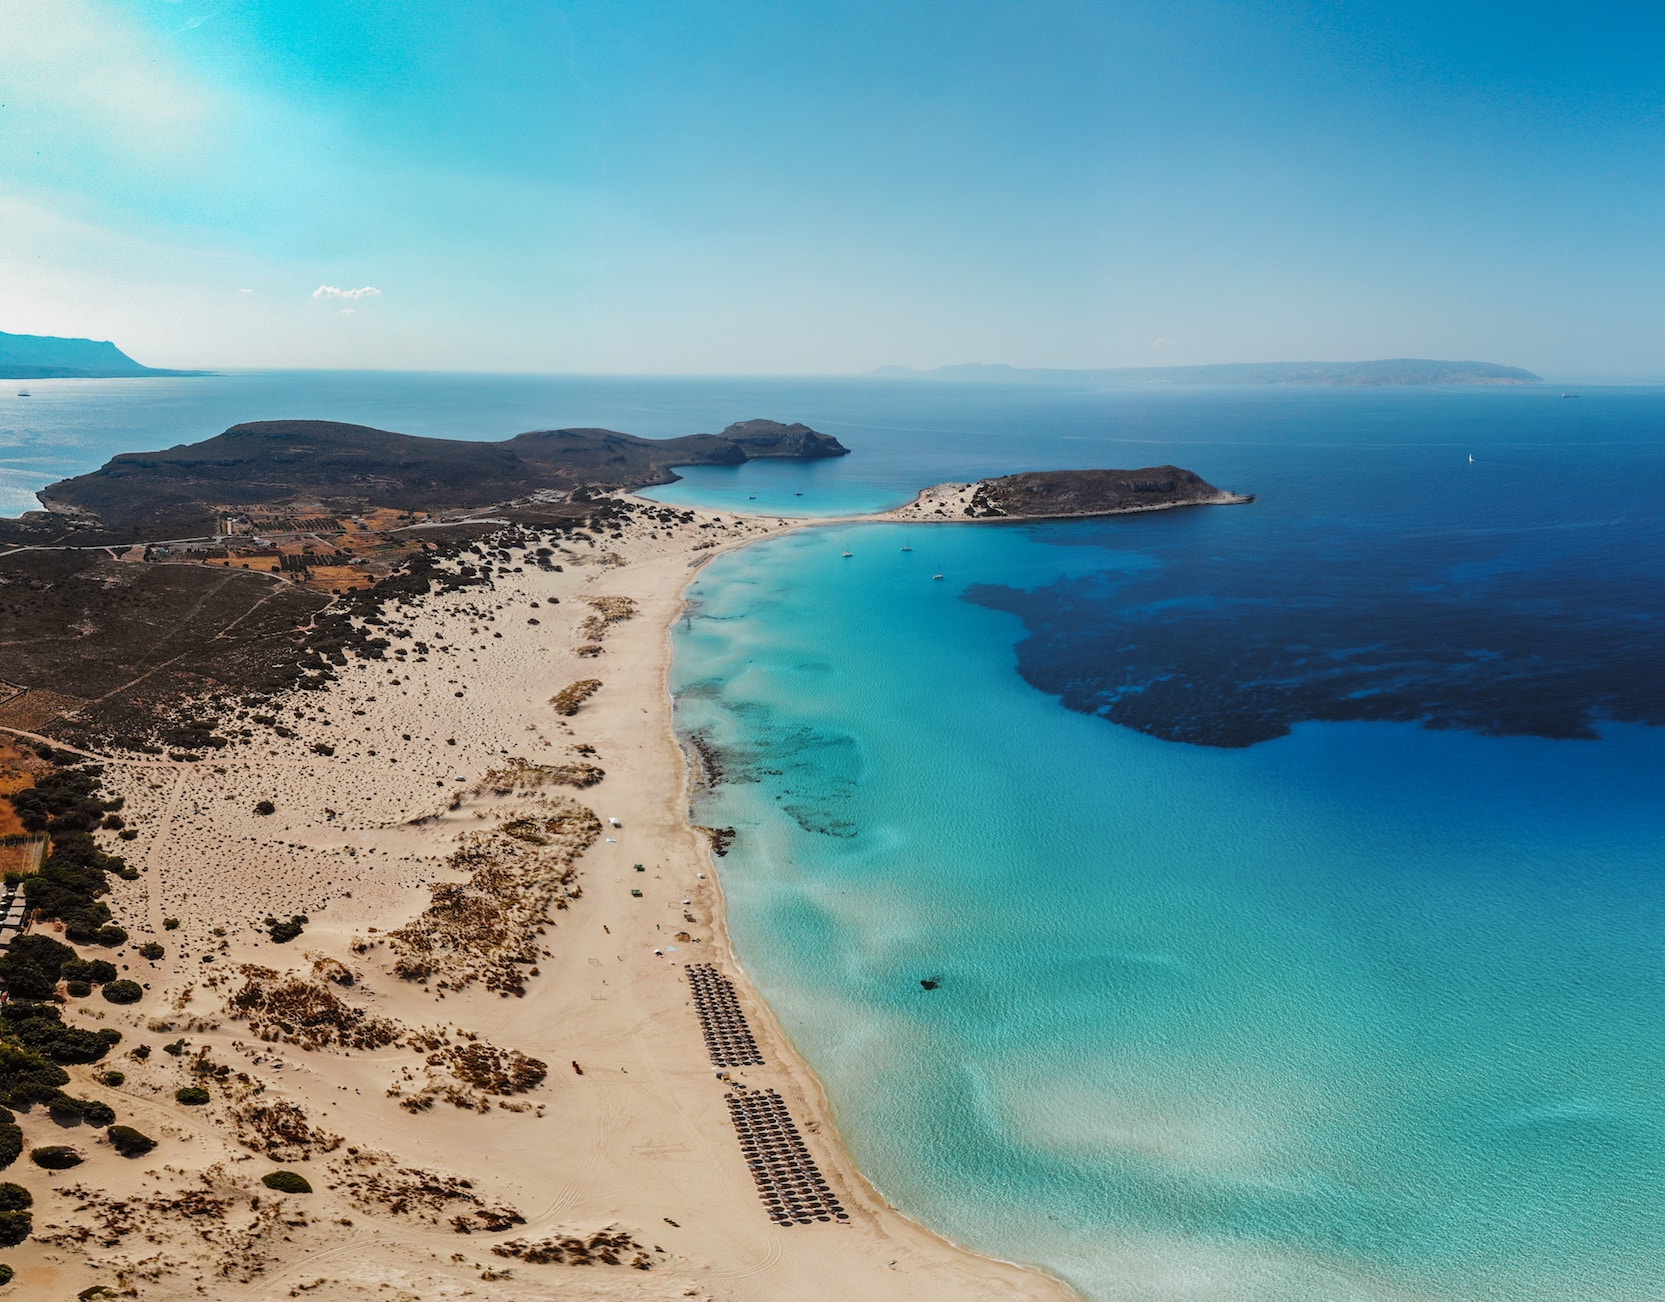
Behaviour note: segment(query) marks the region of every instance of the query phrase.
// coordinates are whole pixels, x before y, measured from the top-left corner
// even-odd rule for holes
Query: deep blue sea
[[[922,484],[1028,468],[1178,463],[1256,502],[1087,523],[923,526],[829,524],[720,558],[701,573],[677,641],[678,722],[721,752],[724,780],[700,799],[700,820],[739,829],[721,871],[739,955],[827,1086],[842,1129],[870,1176],[899,1206],[952,1236],[1004,1256],[1041,1262],[1104,1302],[1604,1302],[1665,1297],[1665,574],[1665,390],[1553,390],[1072,390],[871,382],[336,375],[242,375],[207,381],[32,382],[30,399],[0,398],[0,464],[18,493],[122,450],[200,439],[237,420],[316,415],[463,438],[593,423],[656,436],[710,430],[752,415],[809,422],[855,449],[847,459],[695,470],[660,497],[782,513],[841,515],[900,502]]]

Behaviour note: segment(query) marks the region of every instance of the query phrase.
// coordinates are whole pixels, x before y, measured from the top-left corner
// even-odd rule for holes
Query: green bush
[[[0,1169],[9,1168],[21,1153],[23,1148],[23,1131],[15,1122],[0,1123]]]
[[[99,959],[89,960],[77,958],[63,964],[61,975],[64,979],[83,981],[93,985],[104,984],[118,979],[119,973],[115,965],[107,960]]]
[[[176,917],[165,917],[163,923],[164,929],[171,931],[179,928],[181,924],[180,920]]]
[[[109,1069],[98,1074],[97,1079],[106,1086],[118,1087],[124,1084],[126,1079],[125,1073],[118,1069]]]
[[[10,1283],[15,1276],[15,1272],[11,1266],[0,1262],[0,1288]]]
[[[113,924],[99,926],[93,934],[92,943],[105,947],[117,947],[127,943],[129,936],[125,929]]]
[[[11,1182],[0,1182],[0,1211],[26,1210],[33,1205],[33,1196],[25,1187]]]
[[[255,805],[254,811],[257,815],[268,816],[275,813],[275,804],[270,800],[262,800]]]
[[[55,1005],[14,1000],[0,1007],[0,1034],[16,1046],[57,1063],[91,1063],[104,1057],[111,1046],[120,1041],[120,1031],[103,1029],[96,1032],[63,1024],[61,1012]],[[0,1100],[7,1096],[9,1078],[29,1065],[17,1060],[8,1060],[0,1053]],[[45,1101],[48,1095],[31,1091],[17,1101]]]
[[[27,1106],[34,1103],[47,1101],[70,1079],[62,1068],[33,1051],[16,1044],[0,1041],[0,1100],[11,1106]]]
[[[109,1127],[106,1133],[110,1143],[121,1156],[132,1158],[144,1156],[155,1148],[157,1142],[128,1125],[114,1125]]]
[[[131,1004],[139,1001],[143,995],[142,987],[134,981],[123,979],[108,983],[103,989],[103,997],[108,1001],[118,1004]]]
[[[210,1102],[210,1094],[206,1089],[196,1086],[186,1086],[177,1090],[175,1094],[176,1101],[183,1105],[192,1106],[202,1105]]]
[[[262,1184],[269,1188],[283,1193],[300,1194],[308,1194],[312,1192],[311,1184],[298,1173],[287,1170],[276,1170],[262,1177]]]
[[[83,1159],[77,1150],[67,1145],[54,1145],[34,1148],[30,1155],[32,1163],[45,1169],[54,1170],[69,1169],[81,1163]]]
[[[153,961],[159,960],[165,956],[165,949],[161,944],[151,941],[140,946],[138,952],[143,958]]]
[[[305,915],[294,915],[287,922],[268,916],[264,921],[271,939],[276,943],[286,943],[302,934],[304,927],[309,920]]]
[[[15,1246],[25,1241],[31,1235],[33,1227],[31,1214],[27,1211],[0,1211],[0,1247],[8,1247]]]
[[[88,998],[92,992],[92,986],[84,981],[73,980],[66,983],[66,993],[73,998]]]
[[[109,1127],[116,1122],[116,1114],[113,1108],[103,1101],[94,1099],[80,1099],[82,1117],[87,1124],[97,1127]]]

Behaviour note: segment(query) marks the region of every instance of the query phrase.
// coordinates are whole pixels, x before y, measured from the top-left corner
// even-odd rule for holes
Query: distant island
[[[869,377],[981,383],[1040,384],[1244,385],[1375,386],[1480,385],[1518,385],[1539,383],[1542,378],[1527,370],[1485,362],[1414,359],[1390,359],[1352,362],[1233,363],[1164,367],[1085,369],[1016,368],[1005,364],[970,363],[919,370],[889,365],[866,373]]]
[[[968,483],[944,483],[922,490],[913,502],[888,514],[889,518],[914,522],[942,522],[976,520],[1029,520],[1079,518],[1154,511],[1188,506],[1247,504],[1255,498],[1216,488],[1191,471],[1170,465],[1130,469],[1094,469],[1026,472]]]
[[[120,454],[95,471],[53,484],[38,494],[54,522],[148,538],[209,530],[226,515],[292,515],[291,504],[338,516],[378,509],[430,513],[487,507],[543,494],[634,488],[674,481],[677,465],[734,465],[758,458],[817,459],[848,454],[839,440],[803,425],[756,419],[733,423],[720,432],[657,440],[596,428],[532,431],[496,443],[421,437],[327,420],[282,420],[239,424],[212,438],[159,451]]]
[[[120,378],[202,376],[209,372],[171,370],[148,367],[133,360],[112,342],[87,339],[0,333],[0,380],[29,380],[59,378]]]

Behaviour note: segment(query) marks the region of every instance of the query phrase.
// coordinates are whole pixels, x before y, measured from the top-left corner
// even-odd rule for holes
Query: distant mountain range
[[[1017,368],[1004,364],[961,364],[921,370],[889,365],[865,374],[876,377],[980,383],[1039,384],[1262,385],[1386,386],[1391,385],[1511,385],[1539,383],[1541,377],[1529,371],[1485,362],[1414,359],[1391,359],[1351,362],[1235,363],[1145,368],[1065,369]]]
[[[109,341],[0,333],[0,379],[99,378],[198,376],[208,372],[167,370],[148,367],[136,362]]]

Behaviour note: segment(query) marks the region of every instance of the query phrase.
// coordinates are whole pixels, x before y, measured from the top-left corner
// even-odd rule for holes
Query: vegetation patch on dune
[[[197,1275],[204,1266],[218,1279],[249,1284],[282,1252],[292,1230],[307,1225],[304,1214],[285,1208],[282,1200],[251,1191],[248,1181],[230,1175],[223,1166],[215,1165],[197,1175],[199,1185],[118,1196],[105,1189],[78,1184],[62,1190],[74,1206],[35,1238],[48,1246],[119,1249],[131,1238],[143,1238],[144,1260],[120,1268],[129,1281],[156,1283],[173,1276]],[[183,1287],[165,1296],[184,1295]],[[120,1296],[135,1296],[129,1287]]]
[[[537,1241],[515,1240],[493,1246],[492,1251],[496,1256],[521,1260],[529,1264],[550,1264],[628,1266],[647,1271],[653,1266],[652,1255],[631,1234],[617,1227],[610,1227],[585,1236],[552,1236]]]
[[[256,1096],[241,1102],[231,1109],[230,1118],[237,1141],[247,1148],[279,1161],[302,1161],[316,1153],[334,1152],[344,1143],[342,1137],[315,1127],[302,1108],[290,1101]]]
[[[586,679],[575,682],[564,688],[551,698],[549,702],[557,714],[566,717],[574,716],[582,706],[603,684],[600,679]]]
[[[346,1157],[331,1164],[332,1187],[363,1210],[416,1217],[438,1225],[441,1215],[460,1205],[466,1209],[448,1221],[458,1233],[501,1232],[526,1221],[513,1208],[488,1204],[474,1189],[472,1181],[419,1168],[397,1165],[390,1154],[349,1149]]]
[[[497,796],[530,795],[551,785],[585,788],[599,782],[605,775],[604,769],[585,761],[575,761],[557,765],[541,764],[514,757],[503,767],[488,770],[474,790],[479,793],[489,793]]]
[[[413,1046],[427,1049],[422,1083],[411,1090],[406,1085],[419,1079],[412,1069],[403,1069],[401,1079],[387,1089],[387,1096],[399,1099],[401,1107],[413,1113],[424,1111],[443,1101],[456,1107],[484,1113],[493,1109],[492,1096],[504,1097],[529,1092],[547,1079],[548,1064],[514,1049],[505,1049],[469,1037],[467,1042],[458,1046],[436,1032],[413,1032],[409,1041]],[[530,1105],[499,1101],[496,1106],[507,1111],[526,1111]]]
[[[596,596],[585,599],[594,612],[579,625],[578,632],[591,642],[600,642],[613,625],[629,620],[637,614],[637,606],[631,598],[611,596]]]
[[[396,1023],[345,1003],[326,983],[310,980],[294,972],[282,973],[254,964],[244,964],[238,969],[245,982],[230,998],[226,1007],[230,1016],[247,1022],[253,1032],[267,1041],[280,1041],[311,1049],[334,1047],[365,1050],[386,1047],[399,1041],[401,1029]]]
[[[495,831],[469,833],[447,865],[468,874],[467,881],[434,885],[429,906],[411,923],[386,937],[395,955],[394,972],[405,980],[437,980],[442,989],[462,989],[476,981],[501,994],[524,995],[524,978],[541,953],[539,935],[551,909],[563,909],[580,894],[572,861],[600,835],[601,823],[591,810],[573,801],[559,798],[544,801],[536,811],[514,815]]]

